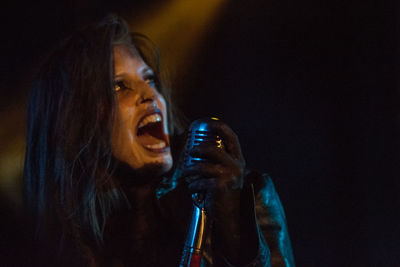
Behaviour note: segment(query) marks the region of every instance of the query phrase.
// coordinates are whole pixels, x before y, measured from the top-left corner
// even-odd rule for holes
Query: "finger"
[[[216,177],[221,178],[219,177],[227,176],[227,169],[222,166],[222,165],[204,162],[199,162],[197,163],[192,165],[188,167],[183,170],[181,176],[185,178],[188,177],[196,178],[201,177],[209,178],[212,177]]]
[[[238,189],[242,188],[238,185],[234,185],[234,182],[230,180],[221,183],[221,180],[217,178],[212,178],[204,179],[205,178],[190,182],[188,185],[188,188],[191,193],[205,193],[213,195],[217,192],[222,193],[226,193]]]
[[[220,164],[229,167],[233,167],[240,166],[240,163],[224,150],[220,148],[214,146],[208,145],[199,145],[194,148],[190,151],[190,155],[195,158],[199,158],[207,160],[209,162]]]
[[[223,143],[226,147],[227,151],[233,156],[231,157],[238,159],[243,160],[243,158],[239,141],[238,137],[234,131],[227,125],[223,123],[220,127]]]
[[[244,171],[244,162],[233,158],[225,151],[215,147],[207,146],[199,146],[191,151],[191,156],[196,158],[205,159],[206,161],[202,163],[211,163],[217,165],[218,168],[223,168],[223,171],[228,174],[228,173],[232,176],[242,176]],[[217,172],[216,175],[220,175]],[[193,164],[196,165],[197,163]]]
[[[183,176],[187,183],[189,183],[189,184],[193,182],[202,178],[204,177],[198,174],[188,174],[190,175]]]
[[[223,145],[225,146],[226,151],[234,157],[234,158],[242,160],[243,158],[242,154],[238,137],[232,129],[226,124],[220,121],[212,121],[209,125],[210,129],[214,132],[218,133],[221,137],[223,141]]]
[[[240,172],[239,174],[232,173],[232,170],[229,168],[223,167],[220,165],[208,163],[199,163],[190,167],[183,171],[183,176],[188,183],[192,183],[196,181],[203,180],[216,179],[219,189],[230,188],[234,189],[235,188],[241,188],[243,184],[243,180]]]
[[[218,186],[218,179],[212,178],[208,178],[210,179],[202,179],[195,181],[191,182],[188,186],[189,191],[192,193],[205,193],[203,192],[211,193],[217,190]]]

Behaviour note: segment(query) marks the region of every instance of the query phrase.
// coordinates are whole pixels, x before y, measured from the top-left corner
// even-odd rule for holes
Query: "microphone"
[[[193,205],[193,209],[191,221],[185,243],[179,267],[200,267],[202,264],[202,251],[204,247],[205,238],[206,234],[207,216],[204,206],[204,193],[196,193],[192,195]],[[193,157],[188,153],[195,147],[204,144],[214,145],[223,149],[222,138],[211,129],[210,124],[217,120],[217,118],[207,118],[194,121],[191,125],[189,129],[188,137],[186,141],[184,155],[183,164],[184,164],[183,168],[186,168],[200,162],[206,162],[206,159]]]

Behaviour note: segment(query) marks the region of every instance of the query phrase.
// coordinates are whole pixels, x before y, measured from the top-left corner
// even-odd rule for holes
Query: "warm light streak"
[[[134,30],[145,34],[153,40],[161,50],[162,60],[169,68],[182,69],[189,64],[193,65],[192,61],[199,47],[207,38],[206,34],[209,29],[213,27],[218,14],[226,0],[199,1],[189,0],[174,0],[166,1],[161,5],[151,8],[149,12],[139,18],[130,20],[130,27]]]

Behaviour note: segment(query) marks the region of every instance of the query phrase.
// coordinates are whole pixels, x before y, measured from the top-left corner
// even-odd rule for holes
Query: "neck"
[[[125,192],[128,199],[131,205],[132,209],[133,212],[139,215],[149,213],[152,209],[152,205],[154,204],[155,194],[155,190],[153,185],[151,184],[143,184],[145,185],[135,186],[131,186],[125,189]]]
[[[147,243],[152,240],[153,236],[157,231],[157,226],[156,222],[158,221],[156,202],[155,189],[154,183],[126,183],[125,180],[132,180],[137,178],[137,173],[122,171],[117,169],[115,173],[118,180],[120,182],[129,204],[129,208],[120,210],[109,222],[107,234],[107,242],[112,251],[114,251],[112,247],[118,248],[117,250],[122,247],[131,248],[126,252],[129,256],[133,250],[139,252],[143,250]]]
[[[161,175],[158,170],[157,172],[154,171],[158,169],[154,166],[145,166],[139,169],[132,169],[132,167],[125,163],[116,160],[117,167],[114,172],[114,176],[119,183],[120,183],[123,188],[145,188],[149,185],[154,186],[160,182],[162,174]]]

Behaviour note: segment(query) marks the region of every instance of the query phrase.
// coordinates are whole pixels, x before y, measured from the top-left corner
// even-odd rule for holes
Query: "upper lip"
[[[168,147],[169,145],[169,143],[167,137],[166,139],[166,134],[164,130],[164,116],[160,109],[157,107],[153,107],[151,108],[146,110],[145,112],[140,118],[137,122],[135,129],[135,134],[137,137],[138,131],[138,127],[143,119],[148,116],[154,114],[158,114],[161,116],[162,122],[161,120],[162,125],[162,129],[164,138],[163,138],[167,145]]]
[[[164,119],[163,115],[161,111],[158,107],[154,107],[156,108],[149,109],[141,116],[136,125],[136,135],[137,133],[138,127],[142,120],[146,117],[153,114],[158,114],[160,115],[162,119],[162,124],[164,120]]]

